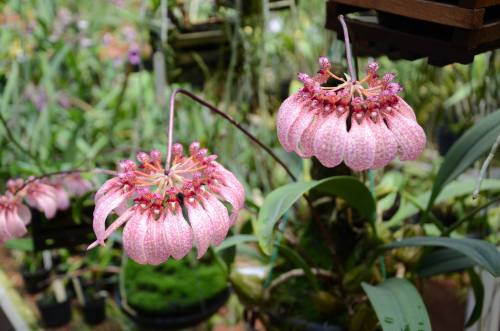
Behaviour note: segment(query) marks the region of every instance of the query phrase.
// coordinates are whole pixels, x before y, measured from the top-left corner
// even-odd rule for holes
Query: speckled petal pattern
[[[372,166],[375,159],[375,153],[376,149],[374,136],[367,122],[367,119],[363,119],[359,125],[357,120],[352,120],[349,132],[345,156],[345,164],[355,171],[360,171],[369,169]]]
[[[347,112],[339,116],[335,113],[329,114],[324,120],[323,124],[319,127],[314,140],[314,154],[325,167],[334,167],[340,164],[343,160],[348,136],[347,127],[346,129]]]
[[[402,161],[409,160],[416,160],[425,148],[426,140],[425,131],[414,121],[404,116],[397,112],[394,112],[387,116],[386,120],[389,128],[398,143],[399,156]]]

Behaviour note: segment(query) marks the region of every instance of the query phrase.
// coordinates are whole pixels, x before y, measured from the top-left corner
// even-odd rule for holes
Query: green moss
[[[197,305],[219,293],[226,287],[226,275],[217,264],[209,261],[197,261],[194,256],[190,255],[179,261],[172,259],[158,266],[140,265],[129,259],[125,268],[125,285],[128,303],[135,308],[154,313],[173,313]]]

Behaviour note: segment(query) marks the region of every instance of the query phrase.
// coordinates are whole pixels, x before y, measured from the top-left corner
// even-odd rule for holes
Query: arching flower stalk
[[[377,74],[378,64],[373,62],[368,65],[366,76],[359,81],[355,79],[349,55],[348,56],[351,74],[344,79],[333,74],[330,70],[331,64],[326,57],[319,58],[320,70],[312,78],[303,72],[298,75],[299,80],[304,84],[303,88],[289,97],[282,103],[277,116],[277,130],[279,141],[288,152],[294,151],[302,158],[316,157],[326,167],[335,167],[343,161],[353,170],[359,171],[384,167],[398,155],[401,160],[414,160],[420,155],[426,144],[426,134],[416,121],[415,115],[411,107],[398,95],[403,88],[393,81],[395,74],[385,74],[381,79]],[[340,85],[332,87],[322,86],[331,78],[338,80]],[[349,54],[348,39],[346,31],[346,47]]]
[[[167,154],[165,166],[162,165],[161,152],[154,150],[149,153],[141,152],[137,154],[138,165],[131,160],[120,161],[118,175],[106,181],[96,194],[93,225],[97,240],[89,246],[89,250],[105,243],[106,239],[121,226],[125,225],[123,232],[123,244],[126,255],[141,264],[160,264],[170,257],[182,259],[193,247],[197,247],[197,257],[201,259],[210,245],[217,246],[223,241],[244,205],[245,195],[243,186],[233,174],[216,161],[217,155],[211,155],[195,141],[189,147],[189,155],[184,155],[182,144],[172,144],[173,138],[174,102],[177,93],[183,93],[221,116],[237,127],[255,141],[254,137],[221,111],[185,90],[177,89],[171,94],[169,121]],[[120,216],[106,228],[106,218],[114,212]]]
[[[80,177],[80,173],[69,173],[51,178],[44,177],[40,178],[31,177],[26,180],[21,179],[9,180],[7,183],[7,191],[2,195],[0,195],[0,244],[2,244],[7,240],[24,236],[27,232],[26,226],[31,222],[31,214],[30,210],[23,202],[31,207],[43,212],[47,219],[53,218],[56,214],[57,210],[63,210],[68,208],[70,204],[70,197],[82,195],[91,189],[91,183]]]

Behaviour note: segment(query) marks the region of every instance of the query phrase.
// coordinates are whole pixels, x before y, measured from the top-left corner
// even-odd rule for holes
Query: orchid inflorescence
[[[96,205],[94,213],[94,229],[97,239],[88,249],[103,243],[119,227],[126,223],[123,233],[123,243],[126,254],[138,263],[145,264],[158,264],[164,262],[171,256],[176,259],[182,259],[196,245],[198,259],[205,254],[210,244],[218,245],[223,241],[244,203],[244,189],[235,176],[216,161],[217,155],[209,155],[206,149],[202,149],[197,141],[189,146],[189,155],[184,155],[182,145],[176,143],[172,147],[173,160],[171,168],[162,167],[160,151],[154,150],[149,153],[141,152],[137,154],[139,165],[131,160],[124,160],[119,165],[119,172],[117,176],[108,180],[97,192],[95,197]],[[120,215],[106,230],[105,224],[106,218],[113,211]],[[222,201],[226,202],[232,207],[230,213]]]
[[[81,196],[90,190],[92,186],[90,182],[82,178],[79,173],[70,173],[49,178],[36,178],[32,177],[25,180],[20,178],[7,180],[7,191],[2,195],[0,195],[0,244],[10,239],[24,236],[27,232],[26,226],[31,222],[31,211],[23,202],[29,206],[43,212],[47,219],[53,218],[56,214],[56,210],[66,210],[70,205],[70,197],[75,196]]]
[[[330,71],[331,65],[326,57],[319,58],[320,68],[319,72],[311,77],[304,73],[298,75],[299,80],[304,84],[303,88],[286,99],[281,106],[277,118],[278,139],[287,152],[295,151],[302,159],[314,156],[326,167],[334,167],[344,161],[347,166],[356,171],[385,167],[398,153],[401,160],[412,160],[417,158],[424,149],[426,141],[425,133],[416,121],[415,115],[412,109],[398,94],[402,91],[402,87],[393,81],[395,74],[386,74],[381,78],[377,75],[378,65],[375,61],[368,65],[366,77],[358,81],[346,75],[345,79],[337,76]],[[334,87],[321,86],[331,78],[335,79],[341,83]]]

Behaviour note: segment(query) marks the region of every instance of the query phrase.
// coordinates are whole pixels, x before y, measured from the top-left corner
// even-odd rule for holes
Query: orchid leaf
[[[297,182],[283,186],[271,192],[265,199],[259,213],[257,221],[255,224],[255,233],[259,241],[260,246],[264,253],[270,254],[273,243],[273,231],[281,216],[305,193],[313,189],[329,194],[339,196],[354,208],[364,217],[373,223],[375,215],[375,202],[370,192],[365,185],[353,177],[345,176],[338,176],[316,181],[302,182]]]
[[[422,299],[412,283],[404,279],[392,278],[377,286],[373,286],[366,283],[362,283],[362,287],[367,294],[378,318],[383,331],[426,331],[431,330],[430,320],[426,309]]]

